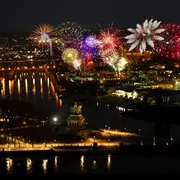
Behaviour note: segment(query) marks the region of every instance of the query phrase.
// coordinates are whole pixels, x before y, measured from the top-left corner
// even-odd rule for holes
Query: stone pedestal
[[[85,124],[85,118],[81,115],[83,114],[76,114],[78,115],[73,114],[75,115],[70,115],[68,119],[67,118],[67,123],[69,127],[74,128],[79,128],[84,126]]]

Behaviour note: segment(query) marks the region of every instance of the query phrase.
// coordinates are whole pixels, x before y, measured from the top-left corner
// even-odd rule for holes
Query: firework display
[[[50,54],[52,57],[52,39],[50,37],[55,35],[55,33],[56,29],[52,26],[48,24],[42,24],[40,25],[35,27],[35,28],[32,35],[34,36],[35,41],[38,41],[40,43],[49,43],[50,47]]]
[[[161,24],[161,21],[150,19],[152,20],[145,20],[142,25],[137,24],[135,29],[128,28],[126,33],[131,31],[131,34],[126,36],[122,37],[122,32],[118,29],[111,26],[111,27],[100,29],[99,33],[94,34],[87,30],[83,29],[77,24],[73,22],[67,22],[63,23],[56,28],[48,24],[43,24],[36,26],[33,32],[33,36],[35,40],[41,44],[50,44],[50,53],[52,56],[52,41],[57,44],[58,52],[60,49],[60,53],[63,61],[78,70],[80,70],[81,65],[84,65],[81,67],[88,69],[88,64],[95,64],[92,60],[102,61],[106,64],[110,65],[117,72],[122,71],[128,62],[126,57],[130,58],[127,51],[140,52],[140,54],[144,54],[150,50],[151,54],[159,54],[168,58],[173,59],[179,60],[180,54],[180,25],[174,24]],[[124,56],[125,53],[127,56]]]
[[[82,43],[81,54],[82,59],[87,60],[91,60],[96,59],[98,55],[97,46],[97,40],[95,36],[90,35],[86,37]]]
[[[80,68],[81,64],[81,60],[74,60],[72,64],[73,64],[74,68],[77,69],[82,70]]]
[[[84,43],[87,47],[91,49],[96,48],[97,44],[97,40],[95,36],[89,35],[91,36],[86,37],[84,41]]]
[[[35,29],[34,29],[32,34],[35,39],[38,39],[39,42],[46,42],[46,41],[48,42],[51,36],[54,36],[55,34],[56,29],[52,26],[48,24],[40,24],[40,25],[35,27]]]
[[[57,29],[57,35],[59,47],[62,51],[63,50],[67,48],[73,48],[79,50],[81,49],[83,38],[83,34],[85,31],[80,26],[73,22],[68,22],[61,24]]]
[[[158,22],[157,20],[153,21],[152,18],[150,21],[146,20],[144,22],[142,26],[139,24],[138,23],[136,29],[128,28],[128,32],[129,30],[132,34],[125,37],[125,39],[129,40],[127,42],[127,43],[132,44],[129,49],[129,51],[131,51],[137,47],[138,46],[139,46],[139,50],[141,54],[146,50],[146,45],[148,45],[152,48],[154,48],[154,41],[160,41],[164,40],[164,38],[158,35],[165,31],[165,29],[161,28],[159,28],[161,21]]]
[[[103,61],[112,67],[116,73],[120,73],[120,70],[124,69],[119,67],[121,66],[118,66],[119,63],[118,63],[121,57],[122,44],[120,40],[120,34],[119,36],[120,31],[117,29],[113,27],[109,27],[111,28],[102,29],[99,34],[97,43],[98,47],[99,54]]]
[[[124,57],[120,57],[122,58],[118,59],[117,63],[118,71],[122,71],[127,63],[128,63],[126,59]]]
[[[41,24],[38,26],[36,26],[33,32],[33,34],[37,35],[37,36],[41,34],[42,32],[48,34],[50,36],[56,35],[55,34],[56,29],[52,26],[49,24]]]
[[[179,60],[180,56],[180,25],[174,24],[164,24],[160,26],[162,28],[166,30],[162,33],[162,37],[164,38],[164,41],[158,42],[156,44],[156,52],[160,53],[159,54],[164,56],[168,58]]]
[[[72,64],[74,60],[77,60],[78,58],[78,51],[76,49],[72,48],[68,48],[64,50],[62,54],[62,58],[64,61],[65,62],[68,64]]]
[[[105,62],[111,66],[114,70],[114,71],[119,73],[123,70],[125,66],[128,62],[127,61],[123,56],[122,58],[118,52],[114,52],[112,55],[105,58],[104,59]]]
[[[98,44],[99,52],[102,57],[105,57],[110,55],[117,51],[122,45],[120,41],[119,34],[120,31],[118,29],[111,27],[110,28],[104,29],[100,31],[98,38]]]

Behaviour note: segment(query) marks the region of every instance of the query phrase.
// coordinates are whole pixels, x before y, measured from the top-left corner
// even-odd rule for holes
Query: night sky
[[[0,28],[0,32],[20,32],[31,31],[35,25],[42,23],[48,23],[55,26],[60,24],[66,21],[73,21],[85,28],[89,28],[93,30],[99,30],[98,23],[103,27],[107,27],[114,22],[114,26],[120,28],[135,27],[136,23],[142,23],[146,18],[148,19],[152,18],[155,19],[160,20],[164,23],[180,23],[179,12],[180,2],[177,0],[112,0],[1,0],[0,7],[0,20],[1,24]]]

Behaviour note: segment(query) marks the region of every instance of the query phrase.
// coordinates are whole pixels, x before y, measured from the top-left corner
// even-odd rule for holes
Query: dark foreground
[[[90,174],[92,175],[103,174],[109,175],[114,174],[134,174],[138,173],[140,174],[151,173],[155,174],[160,173],[172,173],[170,174],[180,173],[180,150],[179,146],[168,146],[164,147],[152,146],[130,146],[126,147],[121,147],[120,149],[102,150],[92,150],[87,152],[83,152],[82,149],[79,151],[67,151],[55,152],[51,150],[47,151],[34,151],[0,152],[0,175],[8,174],[17,175],[49,175],[61,175]]]

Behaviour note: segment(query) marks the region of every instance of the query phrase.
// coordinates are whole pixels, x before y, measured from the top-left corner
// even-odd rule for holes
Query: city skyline
[[[99,24],[102,28],[110,26],[112,23],[118,28],[123,28],[134,27],[138,23],[142,24],[145,19],[156,19],[165,23],[180,23],[177,15],[178,7],[179,7],[178,2],[173,3],[174,0],[171,1],[171,4],[153,0],[149,3],[147,8],[145,3],[141,0],[133,1],[124,1],[122,2],[117,0],[107,1],[96,1],[92,0],[88,3],[85,1],[80,0],[76,1],[66,0],[68,1],[63,0],[61,1],[53,0],[50,2],[46,0],[44,1],[35,1],[33,0],[28,2],[28,3],[21,0],[17,1],[8,0],[8,1],[1,2],[0,12],[1,20],[1,27],[0,32],[30,32],[37,25],[43,23],[48,23],[56,26],[64,22],[69,21],[73,21],[79,24],[84,28],[89,28],[93,30],[100,30]]]
[[[0,155],[0,174],[5,175],[37,174],[50,175],[89,174],[105,174],[109,175],[123,173],[129,174],[136,173],[166,173],[177,174],[180,170],[179,162],[180,148],[180,122],[178,117],[180,110],[180,20],[178,15],[180,3],[174,0],[169,2],[162,0],[157,1],[153,0],[148,1],[140,0],[89,0],[32,0],[28,1],[22,0],[7,0],[1,2],[0,11],[1,26],[0,31]]]

